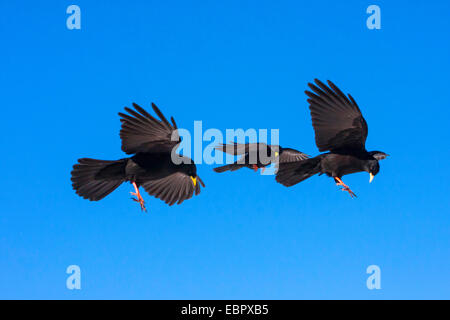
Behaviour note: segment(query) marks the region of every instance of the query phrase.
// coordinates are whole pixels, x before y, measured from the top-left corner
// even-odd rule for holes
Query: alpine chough
[[[172,152],[181,141],[177,130],[177,126],[173,117],[170,124],[156,105],[152,103],[153,110],[161,120],[155,118],[137,104],[133,103],[135,110],[125,107],[128,114],[119,113],[121,124],[120,136],[122,143],[122,150],[131,157],[113,161],[109,161],[86,158],[79,159],[78,163],[74,165],[71,174],[72,186],[79,196],[92,201],[97,201],[102,199],[113,191],[124,182],[130,182],[136,191],[130,193],[137,197],[132,199],[140,204],[142,210],[146,211],[145,204],[139,190],[140,185],[151,195],[162,200],[171,206],[175,203],[179,204],[195,195],[200,194],[200,185],[205,186],[202,180],[198,177],[195,164],[190,158],[177,155],[178,159],[174,162],[172,158]]]
[[[321,152],[326,151],[330,152],[309,159],[288,163],[281,163],[275,180],[288,187],[296,184],[316,174],[325,174],[335,180],[337,186],[341,186],[343,190],[348,192],[352,198],[357,196],[342,180],[342,176],[353,173],[365,171],[369,173],[371,182],[380,169],[379,160],[385,159],[388,155],[380,151],[366,151],[365,144],[368,133],[368,126],[356,102],[350,94],[346,96],[336,85],[329,81],[327,86],[316,78],[313,83],[308,84],[312,91],[305,91],[308,98],[316,144]]]
[[[221,144],[214,149],[233,155],[242,155],[242,157],[233,163],[214,168],[214,171],[219,173],[227,171],[234,171],[244,167],[252,169],[256,171],[261,168],[261,172],[264,172],[265,168],[272,163],[278,164],[281,163],[297,161],[307,159],[308,155],[296,150],[289,148],[284,148],[278,145],[268,145],[264,143],[246,143],[244,144],[235,143],[231,144]]]

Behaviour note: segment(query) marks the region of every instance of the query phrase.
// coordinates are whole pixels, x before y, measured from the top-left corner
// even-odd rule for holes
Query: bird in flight
[[[177,162],[172,160],[172,151],[181,141],[174,118],[169,122],[153,102],[152,107],[160,120],[155,118],[137,104],[133,103],[134,110],[125,106],[126,113],[119,113],[121,124],[120,136],[122,143],[122,150],[131,157],[113,161],[99,160],[87,158],[78,159],[78,163],[74,165],[71,174],[71,179],[73,188],[79,196],[92,201],[97,201],[102,199],[113,191],[124,182],[130,182],[133,186],[135,191],[130,193],[137,198],[131,198],[140,204],[141,210],[146,211],[145,203],[139,191],[140,185],[151,195],[162,200],[171,206],[175,203],[179,204],[195,195],[200,193],[200,184],[205,187],[204,183],[197,174],[195,163],[190,158],[178,155]]]
[[[349,193],[352,198],[357,196],[342,180],[342,176],[358,172],[368,172],[370,176],[369,183],[380,170],[379,160],[385,159],[388,155],[380,151],[366,151],[365,144],[368,133],[368,126],[356,102],[350,94],[346,96],[332,81],[327,81],[328,86],[315,78],[315,84],[309,83],[308,85],[312,91],[305,91],[307,96],[314,130],[316,144],[320,152],[330,151],[312,158],[295,162],[285,163],[280,163],[279,169],[276,176],[276,181],[288,187],[296,184],[316,174],[325,174],[335,180],[336,184]]]
[[[276,145],[268,145],[264,143],[248,143],[244,144],[235,143],[231,144],[221,144],[214,149],[233,155],[242,155],[242,157],[233,163],[214,168],[214,171],[219,173],[227,171],[234,171],[246,167],[254,170],[256,172],[259,168],[263,174],[266,167],[273,163],[277,165],[280,163],[304,160],[308,158],[308,155],[296,150],[290,148],[286,148]]]

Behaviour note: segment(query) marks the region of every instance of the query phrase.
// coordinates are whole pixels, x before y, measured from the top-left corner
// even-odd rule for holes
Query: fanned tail
[[[78,159],[78,163],[74,165],[71,174],[71,179],[73,188],[79,196],[92,201],[97,201],[102,199],[116,189],[121,183],[125,181],[125,167],[128,159],[123,159],[115,161],[98,160],[87,158]]]

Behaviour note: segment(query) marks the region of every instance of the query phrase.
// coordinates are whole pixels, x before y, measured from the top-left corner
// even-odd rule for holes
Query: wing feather
[[[315,78],[315,84],[309,83],[308,85],[313,92],[309,91],[304,91],[309,98],[307,100],[310,105],[310,109],[312,121],[315,133],[316,144],[321,152],[329,150],[333,151],[341,149],[365,149],[365,143],[368,133],[368,127],[356,102],[351,95],[345,96],[339,88],[329,80],[327,86],[319,80]]]
[[[180,204],[184,201],[191,198],[195,192],[197,196],[200,192],[200,185],[198,182],[194,188],[194,186],[191,177],[181,172],[177,172],[165,177],[160,179],[148,181],[141,184],[148,194],[160,199],[165,202],[170,206],[176,203]]]
[[[289,148],[283,148],[282,151],[279,156],[280,157],[279,162],[281,163],[294,162],[304,160],[309,158],[309,155],[306,154],[297,150]]]
[[[167,120],[159,109],[152,103],[153,109],[161,120],[158,120],[137,104],[133,103],[134,110],[125,106],[125,111],[129,114],[123,113],[119,113],[120,118],[122,124],[120,132],[120,136],[122,141],[122,150],[128,154],[134,154],[140,152],[170,152],[180,141],[175,122],[176,121],[172,118],[173,127]]]

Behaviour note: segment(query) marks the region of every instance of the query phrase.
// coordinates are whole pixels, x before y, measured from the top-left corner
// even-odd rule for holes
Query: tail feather
[[[125,173],[126,159],[111,161],[84,158],[78,160],[78,163],[74,165],[71,174],[72,187],[78,195],[86,199],[93,201],[101,200],[117,188],[121,183],[125,181]]]
[[[317,157],[308,159],[295,162],[284,163],[280,163],[279,169],[276,175],[276,181],[288,187],[296,184],[303,181],[312,176],[319,173],[321,169],[320,163],[321,159],[320,157]]]

